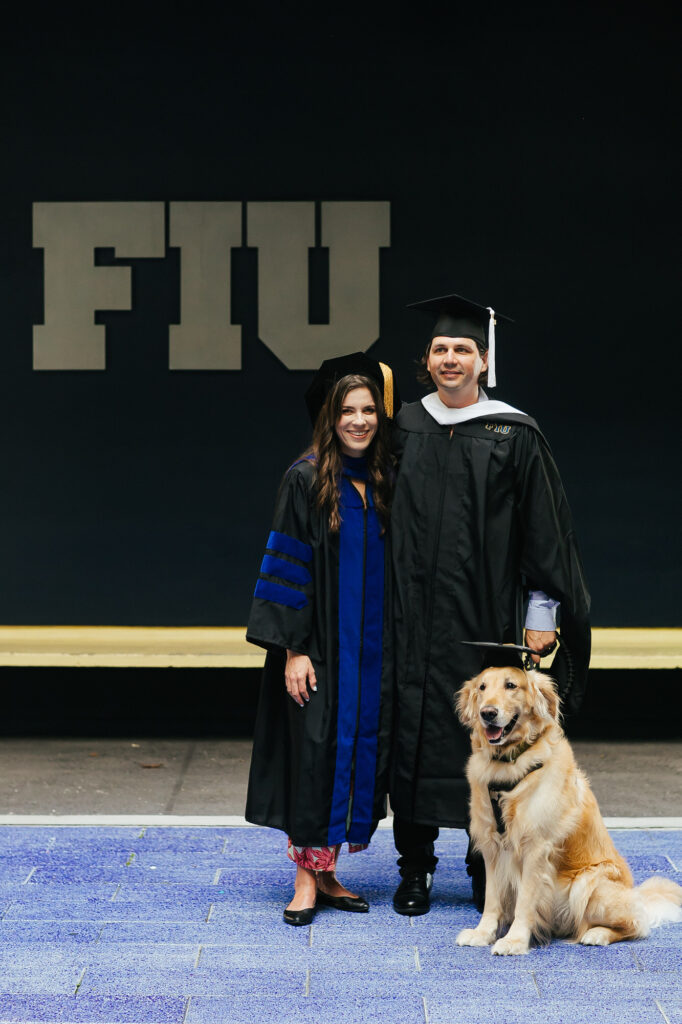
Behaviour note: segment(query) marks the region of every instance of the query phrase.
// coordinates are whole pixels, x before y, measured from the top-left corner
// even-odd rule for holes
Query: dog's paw
[[[520,955],[527,954],[529,950],[528,942],[523,939],[511,938],[507,935],[499,939],[494,945],[491,951],[493,955]]]
[[[494,941],[494,933],[491,937],[488,932],[477,929],[464,929],[458,935],[456,941],[459,946],[475,946],[479,947],[488,946]]]
[[[612,939],[611,937],[612,933],[609,928],[601,927],[593,927],[584,934],[580,941],[583,945],[604,946],[611,944]]]

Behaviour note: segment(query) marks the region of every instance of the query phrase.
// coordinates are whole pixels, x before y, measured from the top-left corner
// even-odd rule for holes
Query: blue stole
[[[370,487],[366,487],[367,509],[350,478],[368,480],[366,459],[344,456],[341,480],[339,509],[341,517],[339,546],[338,613],[338,704],[336,761],[328,837],[329,846],[346,841],[356,844],[368,844],[374,827],[374,800],[382,659],[384,585],[384,542]]]

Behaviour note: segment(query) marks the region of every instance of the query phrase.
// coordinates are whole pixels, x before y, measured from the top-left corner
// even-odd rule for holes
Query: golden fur
[[[464,684],[455,701],[461,722],[472,731],[472,753],[466,768],[471,792],[471,838],[484,857],[486,872],[486,896],[483,914],[477,928],[462,930],[457,939],[458,945],[491,946],[494,954],[526,954],[532,938],[543,942],[555,935],[596,946],[647,935],[651,927],[666,921],[682,919],[682,888],[666,878],[653,877],[635,889],[628,865],[615,848],[603,822],[587,778],[577,766],[572,751],[559,724],[559,702],[553,681],[544,673],[513,668],[490,668]],[[497,796],[504,824],[504,832],[499,834],[488,788],[489,783],[517,783],[516,787]],[[527,774],[530,768],[541,763],[542,767]]]

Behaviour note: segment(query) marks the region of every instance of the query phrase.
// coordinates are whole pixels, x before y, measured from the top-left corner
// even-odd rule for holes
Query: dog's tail
[[[646,934],[651,929],[667,923],[682,922],[682,887],[670,879],[659,876],[653,876],[637,887],[635,891],[641,902],[643,922],[646,927]]]

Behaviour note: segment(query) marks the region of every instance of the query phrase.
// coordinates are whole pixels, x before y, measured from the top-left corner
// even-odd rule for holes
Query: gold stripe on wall
[[[176,627],[2,626],[0,630],[0,666],[46,667],[51,666],[93,667],[259,668],[264,663],[264,651],[246,642],[244,627]],[[682,629],[605,629],[595,628],[592,633],[593,641],[591,667],[595,669],[667,669],[682,668]]]

